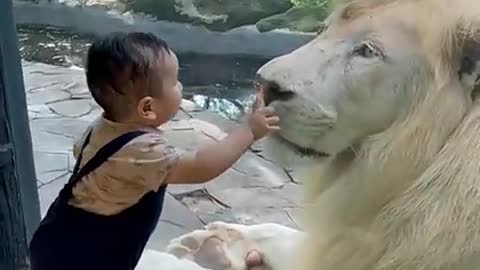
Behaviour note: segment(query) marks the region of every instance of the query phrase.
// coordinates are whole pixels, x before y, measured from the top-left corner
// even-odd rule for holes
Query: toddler
[[[70,180],[63,188],[43,219],[30,244],[32,270],[133,270],[137,263],[150,236],[156,226],[160,216],[167,184],[197,184],[212,180],[224,172],[236,162],[254,141],[263,137],[270,131],[278,129],[278,118],[264,106],[261,94],[257,90],[257,98],[248,120],[220,141],[200,147],[195,153],[181,155],[166,141],[158,127],[167,122],[178,112],[181,99],[181,84],[177,81],[178,63],[175,55],[162,40],[151,34],[141,33],[114,33],[98,39],[91,46],[88,52],[86,70],[87,83],[93,97],[103,110],[102,114],[87,130],[81,139],[74,146],[74,152],[77,162]]]

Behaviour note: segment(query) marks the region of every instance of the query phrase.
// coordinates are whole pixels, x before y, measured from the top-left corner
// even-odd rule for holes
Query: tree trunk
[[[40,219],[40,215],[36,179],[33,163],[33,157],[24,86],[14,20],[13,20],[11,0],[0,0],[0,270],[13,270],[28,269],[28,242],[37,226]]]

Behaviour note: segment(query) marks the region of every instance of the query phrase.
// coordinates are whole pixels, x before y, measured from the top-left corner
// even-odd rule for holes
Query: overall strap
[[[91,136],[93,128],[90,128],[80,150],[77,160],[73,169],[73,175],[76,175],[78,172],[80,165],[82,161],[83,155],[83,151],[90,141]]]
[[[131,131],[123,134],[109,142],[97,151],[97,152],[80,170],[79,167],[81,162],[83,150],[88,143],[91,135],[91,131],[89,132],[83,145],[76,165],[75,166],[73,174],[68,184],[71,188],[72,187],[85,176],[92,172],[105,162],[105,161],[133,139],[148,132],[138,130],[136,131]]]

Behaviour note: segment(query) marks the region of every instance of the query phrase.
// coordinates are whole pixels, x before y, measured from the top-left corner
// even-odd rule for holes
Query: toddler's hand
[[[278,130],[280,129],[278,125],[280,119],[275,114],[272,108],[266,107],[264,102],[263,95],[263,91],[261,87],[257,88],[255,101],[252,107],[252,113],[249,115],[248,124],[254,136],[255,141],[256,140],[260,139],[268,134],[269,132]]]

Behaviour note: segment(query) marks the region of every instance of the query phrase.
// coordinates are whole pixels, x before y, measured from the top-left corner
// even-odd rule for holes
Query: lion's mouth
[[[291,149],[296,153],[301,156],[309,157],[314,158],[325,158],[330,156],[330,154],[324,152],[318,151],[312,148],[304,147],[298,145],[283,137],[283,136],[276,135],[274,138]]]

